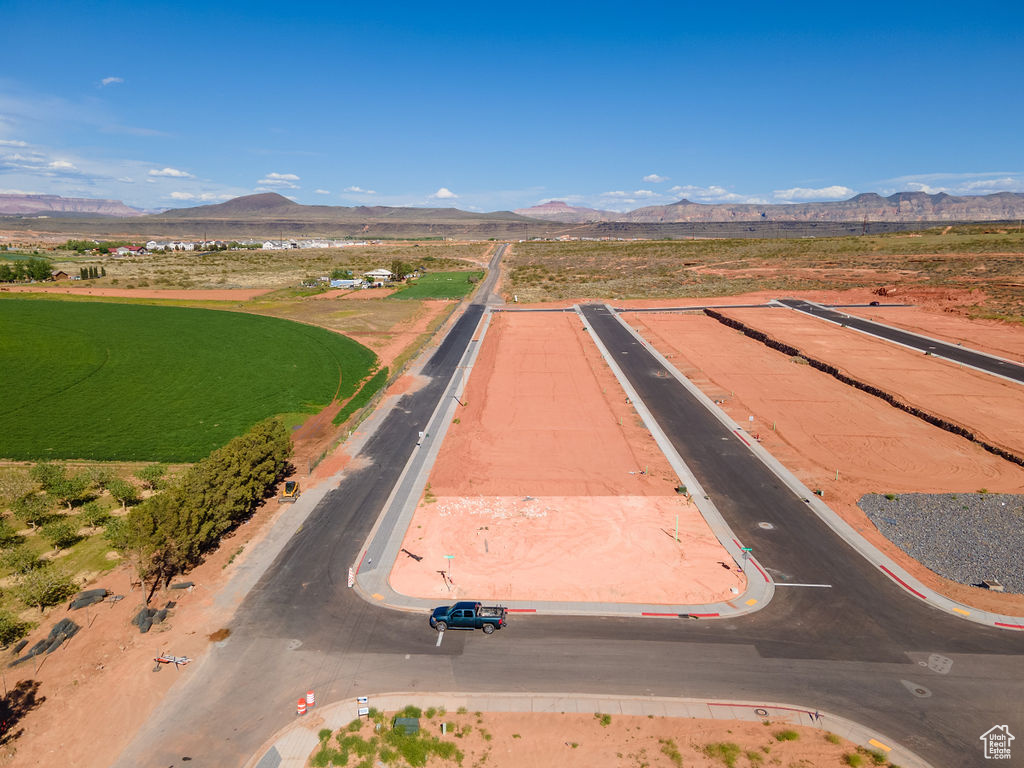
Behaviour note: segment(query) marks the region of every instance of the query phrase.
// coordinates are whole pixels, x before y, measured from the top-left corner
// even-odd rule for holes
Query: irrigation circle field
[[[6,299],[0,301],[0,421],[0,457],[19,460],[62,459],[195,461],[260,420],[278,414],[312,412],[336,399],[347,399],[376,364],[376,354],[355,341],[324,329],[272,318],[225,311],[158,306],[40,300]]]

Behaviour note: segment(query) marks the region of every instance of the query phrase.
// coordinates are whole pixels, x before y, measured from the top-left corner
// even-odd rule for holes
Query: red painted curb
[[[905,582],[898,577],[883,565],[878,566],[894,580],[906,589],[923,600],[927,600],[927,597],[911,587]]]

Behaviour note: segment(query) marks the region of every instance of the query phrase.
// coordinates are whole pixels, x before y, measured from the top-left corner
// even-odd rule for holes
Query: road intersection
[[[453,633],[439,646],[422,613],[385,606],[385,600],[348,588],[347,575],[374,532],[368,552],[397,528],[388,503],[401,479],[414,477],[418,434],[428,429],[478,332],[503,249],[497,249],[486,282],[421,371],[430,383],[400,399],[363,446],[364,468],[350,472],[314,507],[293,535],[278,537],[276,556],[233,614],[232,635],[190,668],[191,680],[175,688],[121,757],[119,765],[170,765],[221,766],[242,764],[291,719],[294,694],[315,686],[319,701],[340,701],[384,691],[484,693],[497,687],[508,692],[802,702],[856,722],[905,746],[935,766],[984,765],[979,737],[997,723],[1024,731],[1024,633],[973,623],[935,609],[906,590],[840,538],[805,501],[772,472],[665,368],[607,306],[584,306],[580,311],[684,462],[734,532],[778,586],[768,604],[752,614],[697,621],[601,615],[516,616],[508,629],[494,635]],[[359,567],[364,575],[389,567],[382,553]]]

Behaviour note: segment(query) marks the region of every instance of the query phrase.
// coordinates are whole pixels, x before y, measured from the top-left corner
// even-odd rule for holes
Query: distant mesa
[[[33,194],[0,194],[0,215],[25,215],[62,214],[96,215],[118,217],[133,217],[145,215],[151,212],[129,206],[118,200],[78,198],[67,198],[55,195]]]
[[[282,214],[286,215],[310,206],[302,206],[277,193],[270,192],[237,197],[222,203],[196,206],[169,210],[160,215],[166,218],[228,219],[243,216],[267,214]]]
[[[524,216],[552,221],[567,223],[580,223],[610,221],[614,221],[619,214],[612,212],[584,207],[571,206],[563,201],[550,201],[532,207],[514,210],[514,213]]]

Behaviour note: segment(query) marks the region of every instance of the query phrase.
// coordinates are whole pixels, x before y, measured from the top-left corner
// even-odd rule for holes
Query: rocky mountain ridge
[[[35,194],[0,194],[0,214],[9,215],[44,215],[48,213],[95,215],[118,217],[132,217],[145,215],[150,212],[129,206],[119,200],[79,198],[67,198],[55,195]]]
[[[556,201],[514,211],[520,215],[561,223],[618,222],[649,223],[727,222],[732,221],[840,222],[863,221],[907,222],[976,221],[1011,220],[1024,218],[1024,193],[1003,192],[980,196],[953,196],[945,193],[901,192],[884,197],[875,193],[862,193],[844,201],[782,204],[713,204],[697,203],[684,199],[668,205],[649,206],[621,213],[572,206]]]

